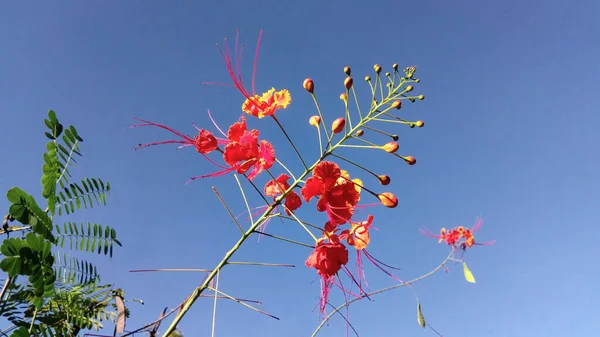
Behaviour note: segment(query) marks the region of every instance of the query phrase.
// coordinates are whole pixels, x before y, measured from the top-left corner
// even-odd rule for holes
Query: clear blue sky
[[[398,128],[402,153],[415,156],[419,162],[412,168],[381,153],[362,152],[358,155],[392,177],[391,190],[400,197],[397,210],[373,209],[379,232],[373,233],[372,254],[403,269],[398,275],[406,280],[432,269],[446,255],[446,248],[420,233],[419,229],[472,223],[478,214],[486,221],[477,234],[480,240],[497,240],[493,247],[477,247],[466,256],[478,284],[467,284],[458,265],[417,285],[426,320],[446,337],[591,336],[598,333],[599,280],[597,231],[600,188],[598,181],[599,121],[596,94],[600,75],[598,38],[600,5],[597,1],[356,1],[246,1],[63,1],[59,3],[14,1],[0,4],[0,124],[2,128],[0,191],[18,185],[38,196],[44,138],[42,118],[53,108],[64,124],[75,124],[85,140],[82,149],[85,155],[75,174],[104,177],[114,188],[108,208],[80,213],[77,218],[113,225],[124,245],[112,260],[97,259],[105,280],[125,289],[128,297],[143,298],[145,306],[132,304],[128,331],[156,318],[164,306],[175,307],[203,277],[192,273],[128,273],[133,268],[212,268],[237,238],[237,230],[209,187],[215,184],[238,213],[244,210],[232,176],[183,185],[190,176],[211,172],[214,168],[190,149],[178,150],[168,146],[132,151],[137,143],[170,138],[158,129],[125,129],[137,116],[166,124],[193,134],[192,122],[211,128],[206,112],[209,108],[223,127],[233,122],[240,114],[241,95],[231,88],[201,85],[202,81],[229,82],[225,66],[214,44],[226,37],[234,40],[236,28],[248,47],[244,61],[245,77],[250,78],[253,49],[260,29],[264,29],[257,81],[259,91],[274,86],[292,91],[292,105],[277,114],[311,162],[318,151],[306,119],[315,111],[301,84],[305,77],[313,77],[327,116],[339,115],[344,65],[350,65],[358,78],[371,73],[373,63],[416,65],[422,82],[415,89],[427,98],[401,109],[407,119],[423,119],[427,125],[421,129]],[[307,336],[318,323],[318,312],[312,312],[319,292],[314,271],[303,266],[308,250],[264,239],[257,246],[254,238],[236,259],[297,264],[295,269],[228,268],[222,276],[221,289],[235,296],[262,300],[264,310],[283,318],[277,322],[233,303],[219,302],[216,336]],[[351,320],[363,336],[435,336],[417,326],[414,299],[406,288],[351,306]],[[188,337],[210,335],[212,301],[201,300],[179,326]],[[271,121],[250,120],[277,148],[279,156],[297,169],[299,165]],[[270,230],[308,242],[299,226],[271,222]],[[373,289],[393,282],[371,267],[367,276]],[[345,335],[344,322],[336,318],[321,336]],[[310,207],[299,213],[311,221],[323,221]],[[369,97],[362,81],[355,81],[364,94]]]

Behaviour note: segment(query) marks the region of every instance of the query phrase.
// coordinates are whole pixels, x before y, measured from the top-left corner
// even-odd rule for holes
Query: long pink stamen
[[[221,176],[233,171],[237,170],[240,167],[238,166],[234,166],[224,170],[205,175],[200,176],[196,176],[191,178],[185,183],[186,185],[195,180],[202,179],[210,177],[216,177]]]
[[[260,45],[261,40],[263,31],[261,28],[258,39],[255,53],[255,57],[253,69],[252,80],[252,92],[255,93],[255,79],[256,75],[258,58]]]
[[[208,115],[213,124],[220,133],[225,137],[227,137],[227,136],[220,128],[213,118],[211,113],[209,109],[208,110]]]
[[[152,122],[135,117],[132,117],[135,119],[143,122],[146,124],[139,124],[130,126],[130,128],[139,127],[153,126],[161,128],[171,132],[189,141],[189,142],[193,142],[194,141],[190,137],[185,135],[178,131],[165,125]]]

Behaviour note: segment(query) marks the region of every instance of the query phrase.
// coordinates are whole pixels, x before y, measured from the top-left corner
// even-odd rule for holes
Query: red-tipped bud
[[[405,90],[405,92],[409,92],[413,90],[413,86],[412,85],[408,85]]]
[[[345,126],[345,119],[341,117],[337,119],[332,123],[332,132],[335,133],[339,133],[343,131]]]
[[[386,152],[390,153],[394,153],[398,150],[399,146],[398,143],[394,142],[389,142],[382,147]]]
[[[351,74],[351,68],[349,66],[345,66],[344,69],[344,73],[348,75],[349,77]]]
[[[396,109],[400,109],[402,104],[401,100],[398,100],[394,101],[391,105],[391,107]]]
[[[395,71],[399,70],[398,69],[398,64],[396,63],[394,63],[393,66],[392,66]]]
[[[365,81],[369,82],[370,80],[371,82],[371,77],[369,76],[365,76]]]
[[[303,86],[305,90],[312,94],[313,92],[314,94],[314,83],[312,79],[308,78],[306,78],[303,83]]]
[[[347,77],[344,81],[344,85],[348,90],[352,87],[353,83],[353,81],[352,77]]]
[[[424,100],[424,96],[425,95],[421,94],[417,97],[419,100]]]
[[[418,120],[420,121],[415,122],[415,125],[418,127],[422,127],[424,126],[424,122],[422,120]]]
[[[411,156],[406,156],[408,157],[403,157],[403,159],[408,163],[406,164],[413,165],[416,163],[416,159],[415,158]]]
[[[388,185],[391,181],[390,177],[386,175],[380,175],[379,174],[378,179],[381,185]]]
[[[375,72],[378,74],[380,73],[382,69],[380,65],[379,64],[375,64],[374,67]]]
[[[364,131],[363,129],[359,129],[359,131],[358,129],[355,135],[358,137],[362,137],[364,135]]]
[[[398,200],[392,193],[388,192],[385,192],[380,194],[379,193],[378,197],[382,204],[386,207],[391,208],[395,208],[398,204]]]
[[[309,117],[309,124],[316,127],[319,126],[319,125],[321,121],[321,117],[316,115]]]
[[[339,100],[347,101],[348,99],[348,95],[346,93],[342,93],[343,94],[340,94],[339,98],[341,99]]]

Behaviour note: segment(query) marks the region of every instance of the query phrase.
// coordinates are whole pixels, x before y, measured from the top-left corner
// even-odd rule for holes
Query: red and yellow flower
[[[260,32],[257,45],[252,76],[252,91],[250,92],[246,89],[243,83],[239,64],[241,57],[241,52],[243,48],[238,48],[239,30],[236,36],[235,57],[235,67],[233,64],[228,44],[226,42],[225,51],[219,49],[224,60],[230,76],[234,83],[234,85],[242,94],[246,99],[242,105],[242,111],[255,117],[261,118],[274,115],[277,109],[285,109],[291,102],[291,97],[290,93],[287,89],[277,90],[272,88],[260,95],[256,93],[254,88],[256,73],[256,67],[258,59],[258,52],[262,35],[262,31]]]
[[[301,191],[302,196],[307,203],[314,197],[319,197],[316,209],[320,212],[326,212],[330,222],[334,225],[338,225],[343,224],[349,221],[354,213],[354,208],[359,203],[362,183],[360,179],[355,179],[351,180],[348,172],[340,169],[338,165],[332,162],[323,161],[314,168],[312,173],[312,177],[308,178]]]
[[[264,188],[265,195],[268,196],[275,197],[281,195],[291,187],[287,181],[290,177],[285,174],[281,174],[277,179],[268,181]],[[284,203],[286,213],[290,215],[297,209],[302,205],[302,200],[296,192],[292,190],[286,195]]]

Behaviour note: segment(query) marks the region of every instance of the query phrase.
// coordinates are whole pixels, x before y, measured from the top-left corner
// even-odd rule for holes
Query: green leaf
[[[472,273],[465,262],[463,262],[463,270],[464,276],[467,282],[472,283],[476,283],[475,279]]]
[[[54,238],[51,232],[53,228],[52,221],[48,215],[40,208],[33,197],[17,187],[14,187],[7,192],[7,198],[12,204],[9,208],[10,215],[23,224],[30,224],[34,232],[40,234],[45,238],[55,243]]]
[[[21,273],[21,259],[17,257],[5,257],[0,263],[0,268],[5,272],[11,277],[15,277]]]
[[[28,329],[25,327],[22,326],[12,332],[10,336],[11,337],[30,337]]]
[[[421,306],[419,301],[418,300],[417,305],[418,303],[417,308],[418,322],[421,327],[424,328],[426,327],[426,323],[422,312]]]

